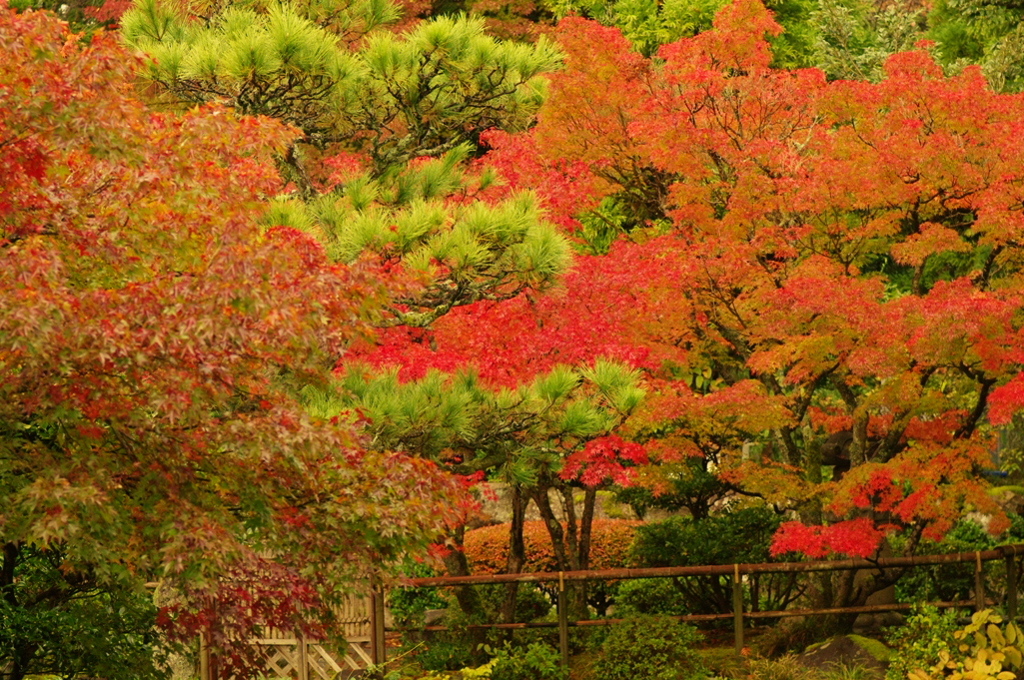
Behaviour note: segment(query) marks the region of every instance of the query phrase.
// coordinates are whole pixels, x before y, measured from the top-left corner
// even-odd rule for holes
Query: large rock
[[[854,635],[841,635],[833,638],[824,643],[810,647],[807,651],[798,657],[799,663],[808,668],[823,671],[837,670],[842,667],[861,667],[873,672],[880,678],[884,676],[891,650],[879,641]]]

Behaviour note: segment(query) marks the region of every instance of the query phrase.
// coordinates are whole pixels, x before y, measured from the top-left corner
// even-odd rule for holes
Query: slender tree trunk
[[[590,568],[590,552],[592,540],[592,529],[596,509],[597,489],[594,487],[587,487],[585,493],[583,510],[580,524],[579,553],[580,568],[586,570]]]
[[[570,570],[568,557],[565,544],[563,527],[556,517],[548,496],[549,486],[539,486],[533,492],[533,498],[544,521],[550,537],[557,566],[559,570]]]
[[[565,540],[566,544],[569,570],[581,570],[581,565],[579,536],[575,508],[574,489],[570,487],[564,487],[560,490],[565,518]]]
[[[3,545],[2,563],[0,561],[0,593],[6,602],[13,607],[17,605],[17,601],[14,586],[14,582],[15,568],[20,555],[20,547],[19,543],[9,542]]]
[[[511,520],[509,553],[505,571],[509,574],[521,573],[526,560],[524,534],[526,510],[530,499],[524,495],[522,488],[518,485],[512,485],[511,494],[512,516]],[[508,623],[514,622],[519,587],[519,583],[506,583],[506,591],[501,613],[502,621]]]
[[[470,572],[467,559],[463,550],[464,537],[466,528],[463,524],[455,530],[452,536],[456,545],[456,549],[449,552],[443,559],[447,571],[450,576],[469,576]],[[470,617],[477,617],[483,612],[479,595],[472,586],[455,586],[454,593],[458,604],[463,613]]]

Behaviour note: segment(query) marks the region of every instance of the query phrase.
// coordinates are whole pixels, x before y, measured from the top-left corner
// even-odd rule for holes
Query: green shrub
[[[955,564],[941,564],[916,567],[902,577],[896,584],[897,599],[902,602],[951,601],[969,599],[974,587],[974,563],[969,563]],[[1024,537],[1024,518],[1018,515],[1011,515],[1011,527],[1005,534],[997,539],[978,523],[970,519],[962,520],[939,542],[923,541],[918,550],[918,554],[937,554],[982,551],[990,549],[1001,543],[1020,542]],[[1005,573],[1001,564],[990,564],[985,567],[986,581],[986,590],[997,592],[1005,589]]]
[[[529,622],[544,616],[552,609],[551,599],[534,584],[522,583],[518,586],[514,619],[517,622]],[[507,593],[507,584],[494,584],[492,585],[477,586],[479,595],[489,621],[498,621],[499,616]]]
[[[396,622],[402,626],[422,624],[422,616],[426,610],[447,608],[449,603],[436,588],[392,588],[388,594],[388,606]],[[413,563],[402,569],[403,575],[411,577],[431,577],[439,575],[431,567],[421,564]]]
[[[621,581],[615,595],[615,612],[617,617],[627,617],[641,615],[679,615],[688,613],[688,605],[686,599],[676,587],[671,579],[660,578],[636,579]]]
[[[436,639],[428,642],[417,650],[414,659],[422,669],[429,671],[454,671],[477,665],[480,660],[471,643],[465,640],[452,640]]]
[[[601,648],[601,655],[594,667],[594,680],[695,680],[706,678],[708,674],[699,657],[691,647],[700,639],[696,629],[666,617],[636,617],[613,626]]]
[[[491,680],[565,680],[569,677],[567,671],[561,664],[560,653],[553,646],[540,642],[533,642],[524,648],[507,645],[503,648],[496,651],[496,662],[491,673]]]
[[[115,680],[161,680],[169,676],[166,661],[167,648],[162,644],[156,626],[158,611],[151,594],[134,584],[129,577],[113,578],[101,583],[89,570],[76,571],[59,548],[46,549],[23,545],[15,548],[18,559],[13,561],[13,580],[1,591],[0,604],[0,679],[18,660],[21,670],[33,674],[67,677],[100,677]]]
[[[904,625],[890,630],[887,641],[895,650],[886,675],[887,680],[905,680],[910,673],[919,669],[930,668],[939,657],[941,652],[948,652],[957,648],[955,633],[959,629],[957,612],[953,610],[939,611],[936,607],[929,605],[921,605],[916,608],[914,613],[908,617]]]
[[[751,661],[749,679],[754,680],[811,680],[811,673],[806,667],[801,665],[794,655],[788,655],[775,659],[758,659]]]
[[[755,506],[701,519],[677,516],[638,527],[631,551],[632,562],[639,567],[659,567],[768,562],[770,542],[781,520],[770,508]],[[732,610],[732,577],[700,576],[672,579],[673,583],[686,603],[686,610],[692,613],[715,613]],[[753,589],[755,585],[761,599],[760,608],[764,610],[784,609],[794,596],[795,577],[787,574],[750,574],[746,580]]]

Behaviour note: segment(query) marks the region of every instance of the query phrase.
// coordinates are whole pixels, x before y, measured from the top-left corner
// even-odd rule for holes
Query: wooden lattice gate
[[[319,641],[295,636],[292,632],[266,628],[263,638],[253,639],[251,643],[259,647],[267,661],[264,672],[266,680],[337,680],[348,677],[372,664],[373,626],[374,612],[369,595],[350,595],[338,610],[338,621],[346,642],[345,648],[334,648]],[[201,650],[200,680],[224,680],[215,676],[215,666],[206,650]]]

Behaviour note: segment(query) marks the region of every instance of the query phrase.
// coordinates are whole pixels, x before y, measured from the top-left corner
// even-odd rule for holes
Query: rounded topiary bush
[[[629,548],[633,541],[637,529],[644,522],[627,520],[597,519],[593,521],[590,554],[590,569],[610,569],[628,565]],[[474,574],[490,574],[503,573],[508,560],[510,524],[504,523],[480,528],[465,532],[464,551]],[[543,521],[527,521],[524,528],[524,541],[526,552],[526,562],[522,569],[526,572],[557,571],[558,567],[550,536]]]
[[[650,616],[629,619],[613,626],[601,648],[601,654],[594,666],[594,680],[698,680],[706,678],[708,674],[693,646],[700,638],[696,629],[668,617]]]

